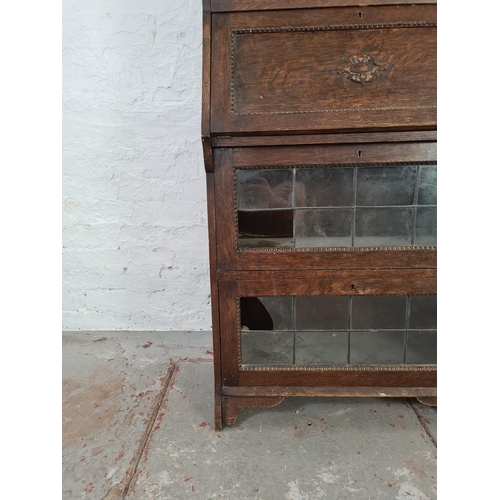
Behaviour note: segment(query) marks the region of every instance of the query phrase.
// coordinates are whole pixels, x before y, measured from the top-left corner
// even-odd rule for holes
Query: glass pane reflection
[[[390,247],[420,245],[436,245],[437,165],[397,165],[393,166],[369,166],[250,169],[236,169],[237,192],[238,244],[239,249],[266,248],[339,248],[360,247]]]
[[[354,247],[387,246],[406,246],[411,244],[411,233],[413,221],[413,208],[356,208]]]
[[[357,178],[356,206],[378,206],[413,205],[416,186],[416,175],[417,167],[414,165],[390,167],[359,167]]]
[[[345,366],[368,365],[436,365],[437,349],[436,314],[436,296],[360,296],[302,296],[240,297],[240,311],[241,361],[244,366]]]
[[[296,247],[340,247],[351,246],[352,238],[352,209],[319,209],[317,210],[303,210],[296,212]]]
[[[354,191],[353,187],[354,177],[354,168],[310,168],[298,169],[296,173],[295,198],[297,207],[329,207],[352,206],[354,202]]]
[[[292,206],[292,189],[293,171],[290,169],[283,169],[279,170],[237,170],[238,200],[238,210],[251,209],[287,208]]]

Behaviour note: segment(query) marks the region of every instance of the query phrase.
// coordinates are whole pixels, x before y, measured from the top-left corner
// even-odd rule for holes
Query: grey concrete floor
[[[219,432],[213,431],[213,387],[211,338],[208,332],[75,332],[63,334],[63,499],[155,499],[307,500],[326,499],[436,499],[437,410],[408,399],[382,398],[289,398],[275,408],[246,410],[240,414],[235,427]]]

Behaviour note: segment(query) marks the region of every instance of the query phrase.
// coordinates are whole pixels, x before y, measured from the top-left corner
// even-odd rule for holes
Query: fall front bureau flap
[[[383,6],[216,13],[212,14],[211,80],[211,135],[223,135],[250,133],[280,133],[434,129],[436,125],[436,5],[389,5]]]

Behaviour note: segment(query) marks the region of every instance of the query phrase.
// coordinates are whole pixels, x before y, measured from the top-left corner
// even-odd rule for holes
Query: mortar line
[[[432,442],[436,448],[437,450],[437,440],[432,434],[428,426],[423,419],[423,418],[415,407],[414,404],[411,399],[407,399],[410,405],[414,411],[421,425]]]
[[[146,428],[141,439],[138,449],[134,455],[132,470],[121,492],[116,492],[114,497],[112,490],[115,488],[113,487],[109,490],[103,499],[104,500],[108,499],[111,500],[115,498],[120,500],[124,500],[128,493],[131,484],[135,476],[145,448],[161,407],[178,364],[179,363],[174,363],[169,369],[167,373],[166,381],[159,394]]]

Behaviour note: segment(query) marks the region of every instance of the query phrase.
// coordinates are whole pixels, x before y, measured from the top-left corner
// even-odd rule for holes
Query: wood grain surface
[[[341,0],[211,0],[212,12],[242,11],[288,9],[306,9],[313,8],[338,7],[353,6],[366,7],[367,4],[374,5],[389,5],[408,4],[412,5],[421,4],[436,4],[436,0]],[[360,9],[361,13],[364,10]]]
[[[301,396],[416,397],[432,403],[436,397],[437,371],[435,366],[403,366],[259,367],[240,364],[240,297],[280,296],[367,295],[436,295],[437,259],[436,247],[264,249],[238,248],[238,223],[236,169],[294,168],[428,164],[436,163],[436,1],[428,0],[203,0],[202,139],[207,186],[215,389],[215,429],[234,424],[237,416],[244,408],[274,406],[287,397]],[[243,232],[253,236],[260,214],[246,214]],[[271,234],[289,234],[289,228],[280,226],[286,218],[276,215]]]
[[[436,131],[414,131],[410,132],[393,132],[338,134],[334,133],[318,135],[319,134],[297,135],[299,134],[282,136],[283,135],[271,136],[267,135],[223,137],[212,137],[212,147],[231,147],[254,146],[275,146],[288,145],[290,146],[303,145],[347,144],[352,143],[356,144],[371,143],[415,142],[436,141],[437,137]]]
[[[408,397],[423,398],[436,396],[437,392],[436,388],[428,387],[331,387],[269,386],[256,386],[252,387],[242,386],[236,387],[224,387],[222,391],[223,395],[228,396],[241,396],[252,397],[271,396],[294,397],[301,397],[305,396],[310,397]]]
[[[212,134],[232,134],[274,132],[381,130],[436,129],[436,10],[434,5],[387,5],[364,7],[361,19],[359,8],[351,7],[300,10],[279,10],[213,14],[214,30],[212,113]],[[372,80],[357,84],[340,70],[355,55],[365,55],[382,68]],[[351,67],[356,71],[366,71],[359,64]]]

